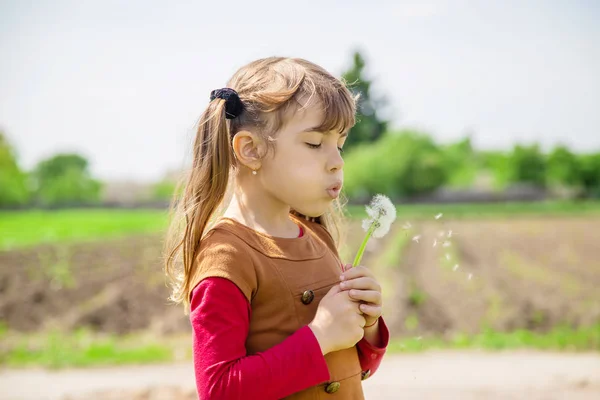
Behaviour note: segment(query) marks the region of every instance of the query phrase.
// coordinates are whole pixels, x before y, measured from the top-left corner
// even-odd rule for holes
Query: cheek
[[[310,149],[308,149],[302,146],[293,146],[289,151],[283,151],[277,154],[273,159],[272,168],[276,173],[278,172],[282,179],[289,180],[288,184],[303,184],[307,181],[313,181],[316,176],[317,163]]]
[[[280,168],[280,173],[281,183],[292,190],[297,191],[304,191],[314,186],[316,182],[316,177],[313,165],[309,163],[305,162],[296,163],[292,162],[284,163]]]
[[[319,184],[319,176],[315,166],[315,162],[308,159],[299,152],[295,154],[281,154],[281,157],[275,157],[267,167],[264,172],[264,176],[267,181],[266,185],[280,195],[292,197],[286,200],[293,200],[293,198],[309,196],[313,197]]]

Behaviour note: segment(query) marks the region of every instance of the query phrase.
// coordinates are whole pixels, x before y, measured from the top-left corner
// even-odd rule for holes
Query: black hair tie
[[[234,89],[228,88],[223,88],[211,91],[210,101],[214,100],[215,98],[219,98],[225,100],[225,110],[227,119],[233,119],[239,116],[242,112],[244,108],[243,104],[238,94]]]

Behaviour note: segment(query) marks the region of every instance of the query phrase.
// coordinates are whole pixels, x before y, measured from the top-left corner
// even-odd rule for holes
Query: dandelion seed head
[[[373,237],[380,238],[384,236],[389,232],[391,225],[396,218],[396,208],[387,196],[381,194],[377,194],[373,198],[370,203],[366,208],[366,211],[370,218],[363,220],[362,228],[366,231],[368,231],[372,225],[375,225],[373,233]]]
[[[375,221],[370,219],[364,219],[362,223],[362,228],[366,231],[368,231],[372,224],[373,226],[374,224],[374,229],[376,230],[381,226],[381,222],[376,220]]]

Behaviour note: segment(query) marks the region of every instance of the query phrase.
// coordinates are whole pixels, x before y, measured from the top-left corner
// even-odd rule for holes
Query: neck
[[[232,218],[255,230],[272,236],[293,238],[298,236],[299,232],[298,226],[291,220],[289,215],[290,211],[289,205],[285,204],[263,193],[255,182],[250,182],[251,188],[244,190],[245,185],[237,184],[230,203],[223,215],[225,217]]]

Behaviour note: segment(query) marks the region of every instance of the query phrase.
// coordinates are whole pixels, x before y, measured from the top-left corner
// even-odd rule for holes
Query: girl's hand
[[[344,272],[340,278],[341,282],[340,287],[342,291],[349,290],[350,298],[360,303],[360,311],[362,311],[366,320],[365,326],[369,326],[373,324],[378,320],[382,313],[382,300],[381,287],[371,271],[367,268],[363,266],[359,266],[352,268],[351,264],[344,265]]]

